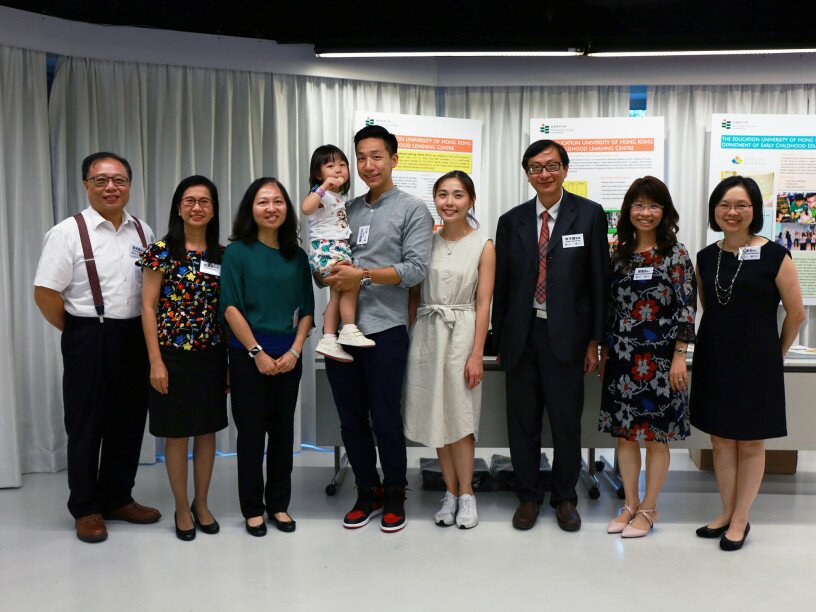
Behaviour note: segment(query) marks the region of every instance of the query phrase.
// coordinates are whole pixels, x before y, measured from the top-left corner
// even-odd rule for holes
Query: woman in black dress
[[[755,180],[734,175],[725,179],[714,189],[709,202],[709,224],[712,230],[723,232],[724,238],[698,252],[697,268],[699,295],[703,313],[695,349],[690,404],[691,424],[711,435],[715,473],[723,507],[722,514],[696,531],[699,537],[719,538],[722,550],[740,549],[749,531],[748,515],[764,475],[765,439],[787,435],[786,427],[783,364],[784,357],[797,335],[805,314],[798,278],[789,253],[781,246],[758,235],[763,223],[762,196]],[[781,300],[786,313],[780,334],[777,327],[777,309]]]
[[[657,499],[668,472],[670,457],[668,443],[688,437],[686,348],[693,341],[696,306],[696,287],[695,276],[688,250],[676,240],[678,216],[666,185],[656,177],[647,176],[635,180],[625,195],[617,228],[617,242],[614,246],[607,340],[601,351],[602,402],[598,428],[617,438],[616,455],[626,494],[626,502],[620,514],[607,525],[607,533],[619,533],[626,538],[646,536],[658,517]],[[646,491],[641,505],[638,488],[641,465],[640,442],[646,446]]]
[[[176,507],[175,516],[176,534],[179,539],[189,541],[195,538],[196,526],[204,533],[216,534],[220,527],[208,508],[208,495],[215,455],[215,432],[226,427],[227,356],[219,319],[220,267],[222,248],[219,244],[219,212],[217,187],[206,177],[195,175],[180,181],[172,199],[167,236],[148,247],[136,264],[144,268],[142,303],[142,321],[150,362],[150,387],[149,394],[150,434],[165,438],[165,462]],[[191,505],[188,500],[188,437],[193,437],[194,498]]]

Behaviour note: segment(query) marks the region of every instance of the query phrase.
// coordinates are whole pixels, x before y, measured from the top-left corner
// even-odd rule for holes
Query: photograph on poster
[[[781,192],[777,194],[776,203],[776,223],[782,223],[811,224],[816,222],[816,191],[808,192]]]
[[[816,224],[812,223],[808,224],[785,222],[776,225],[775,241],[786,248],[791,251],[816,251]]]
[[[608,240],[610,244],[616,241],[617,230],[617,225],[620,219],[621,209],[605,209],[608,228]]]

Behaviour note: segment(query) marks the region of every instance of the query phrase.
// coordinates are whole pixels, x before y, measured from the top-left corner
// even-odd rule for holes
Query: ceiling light
[[[433,51],[319,51],[315,49],[315,56],[319,58],[377,58],[438,57],[567,57],[584,55],[583,53],[575,49],[563,51],[508,50],[486,51],[447,51],[443,50]]]
[[[592,57],[650,57],[673,56],[707,56],[730,55],[766,55],[816,53],[816,49],[811,48],[809,49],[756,49],[734,50],[698,50],[676,51],[663,50],[643,51],[620,51],[598,52],[589,52],[588,55]]]

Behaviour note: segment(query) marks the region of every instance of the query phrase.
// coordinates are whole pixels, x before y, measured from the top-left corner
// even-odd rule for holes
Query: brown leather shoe
[[[529,530],[534,526],[537,520],[539,508],[539,504],[536,502],[521,502],[513,516],[512,523],[514,528],[521,530]]]
[[[81,542],[92,543],[101,542],[107,539],[107,530],[102,515],[97,513],[83,516],[75,520],[76,533],[77,537]]]
[[[555,511],[558,524],[561,529],[567,531],[576,531],[580,529],[581,525],[581,519],[574,503],[569,500],[562,500],[557,505]]]
[[[161,517],[160,513],[157,509],[143,506],[134,501],[119,508],[102,513],[105,520],[119,520],[137,524],[148,524],[157,522]]]

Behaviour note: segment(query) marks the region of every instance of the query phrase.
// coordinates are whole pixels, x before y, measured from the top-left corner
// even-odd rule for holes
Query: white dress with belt
[[[431,259],[428,276],[421,284],[421,299],[411,337],[406,377],[404,403],[405,436],[409,439],[436,448],[457,441],[470,434],[478,435],[481,401],[481,385],[468,390],[464,374],[465,365],[473,349],[476,319],[475,303],[479,262],[487,237],[476,231],[456,242],[447,242],[440,237],[438,232],[434,234]]]

